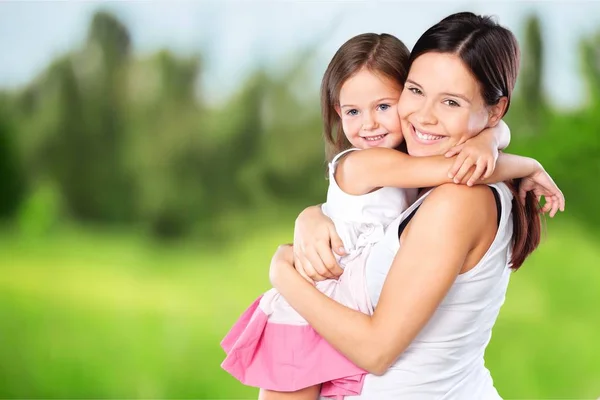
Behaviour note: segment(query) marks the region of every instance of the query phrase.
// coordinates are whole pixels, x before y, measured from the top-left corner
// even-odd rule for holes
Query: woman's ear
[[[508,97],[501,97],[498,102],[498,103],[494,105],[489,108],[489,112],[488,127],[495,127],[500,121],[504,115],[508,105]]]

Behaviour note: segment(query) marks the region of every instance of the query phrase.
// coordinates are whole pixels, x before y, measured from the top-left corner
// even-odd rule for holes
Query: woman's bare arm
[[[483,239],[485,230],[496,224],[495,207],[492,193],[485,187],[468,188],[456,185],[443,185],[432,192],[424,202],[410,224],[401,248],[395,258],[383,288],[379,303],[372,316],[347,308],[324,295],[307,282],[293,269],[291,247],[282,247],[273,259],[271,270],[271,279],[273,284],[298,313],[304,317],[315,330],[337,349],[357,365],[374,374],[382,374],[407,347],[431,317],[455,280],[473,248]],[[431,230],[432,226],[437,228],[434,236]]]

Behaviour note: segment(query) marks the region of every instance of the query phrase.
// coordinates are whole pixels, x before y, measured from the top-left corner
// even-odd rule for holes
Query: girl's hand
[[[541,165],[535,172],[524,178],[522,178],[519,189],[519,197],[524,203],[527,192],[532,191],[540,203],[542,196],[545,198],[545,204],[541,211],[545,213],[549,213],[550,218],[554,217],[559,210],[564,212],[565,204],[565,199],[562,192]]]
[[[343,271],[339,266],[333,254],[332,249],[339,255],[345,255],[342,241],[336,232],[335,227],[332,221],[322,213],[320,206],[313,206],[306,209],[300,214],[296,220],[294,231],[294,244],[293,248],[294,260],[294,266],[299,273],[310,282],[325,280],[339,277]]]
[[[490,133],[484,132],[456,146],[445,153],[446,158],[458,155],[448,174],[449,178],[453,179],[454,183],[465,183],[469,186],[473,185],[479,180],[483,178],[489,178],[494,171],[499,152],[498,147],[498,141],[494,135]]]

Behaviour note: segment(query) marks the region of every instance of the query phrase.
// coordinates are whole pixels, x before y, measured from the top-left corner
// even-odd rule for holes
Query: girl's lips
[[[376,147],[381,144],[384,140],[388,133],[384,133],[384,134],[368,136],[363,136],[361,137],[369,147]]]

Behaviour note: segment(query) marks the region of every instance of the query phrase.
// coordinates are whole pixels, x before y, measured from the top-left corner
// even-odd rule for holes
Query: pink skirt
[[[361,392],[366,371],[356,366],[327,342],[300,316],[291,307],[275,289],[271,289],[255,301],[243,314],[224,338],[221,344],[227,355],[221,366],[244,385],[280,392],[291,392],[322,383],[321,396],[340,399],[347,395],[357,395]],[[342,304],[372,315],[372,308],[366,290],[364,275],[364,257],[359,257],[346,267],[341,277],[337,280],[329,280],[317,283],[317,289]]]

